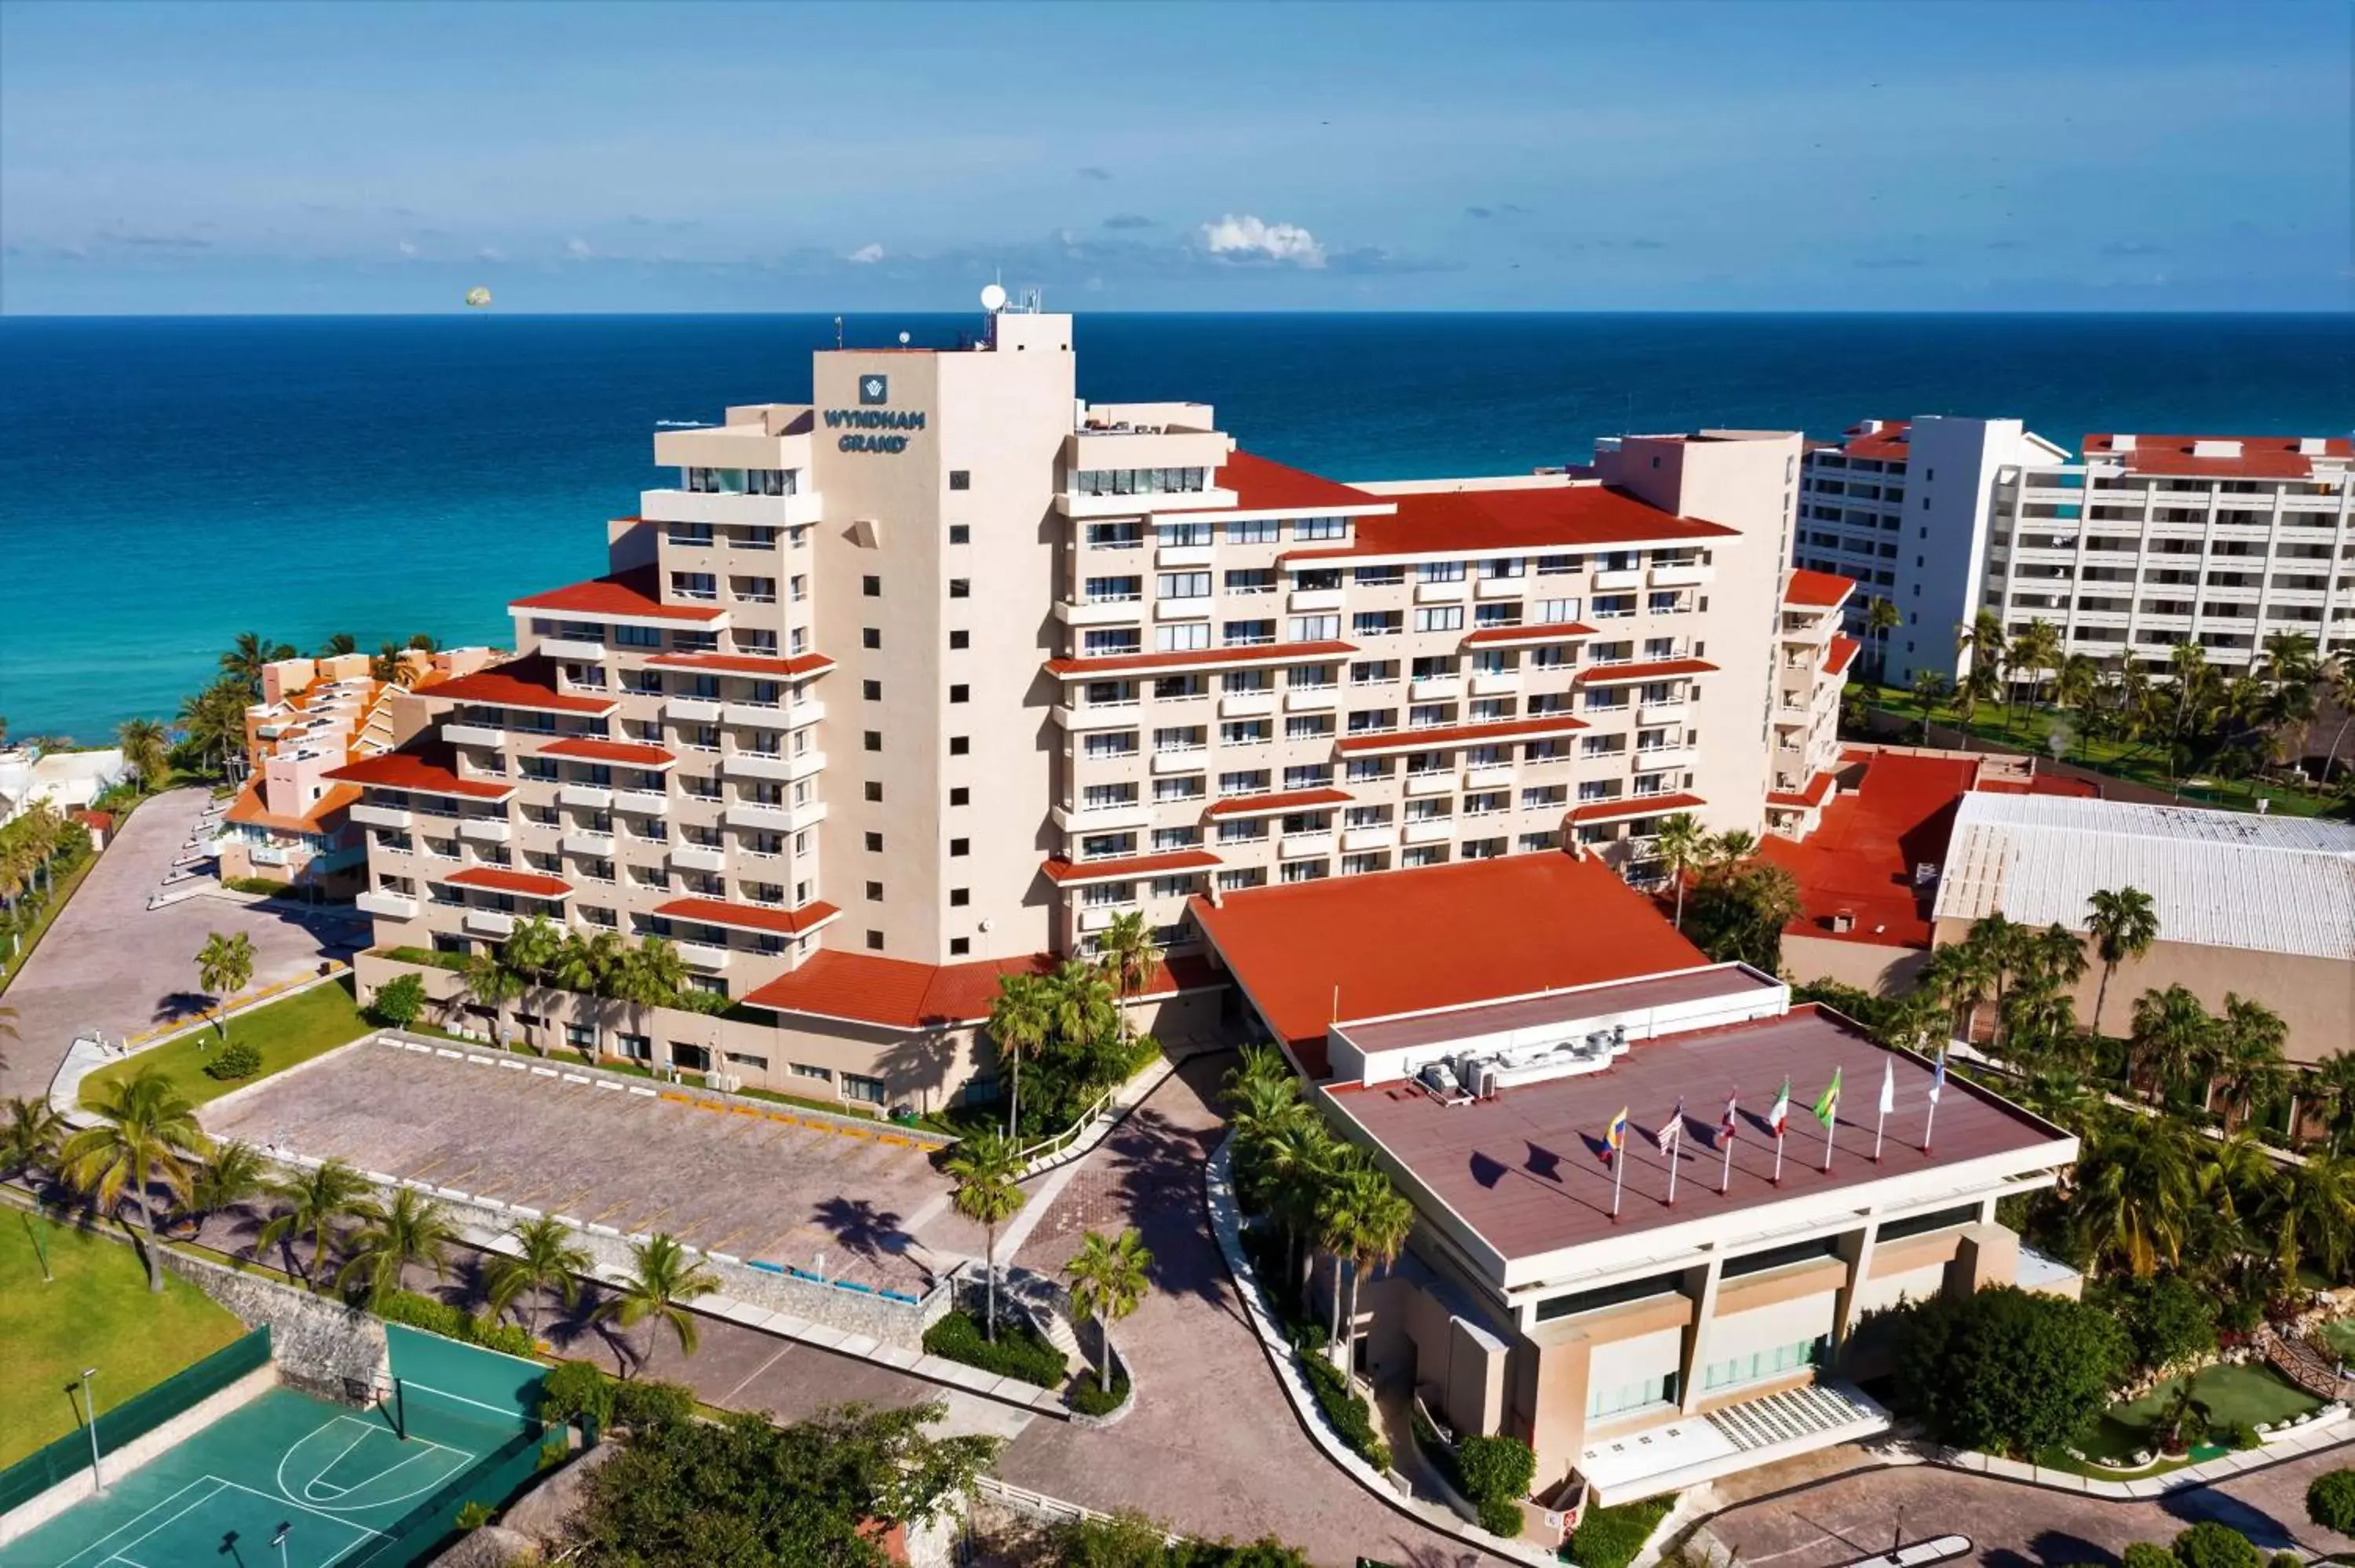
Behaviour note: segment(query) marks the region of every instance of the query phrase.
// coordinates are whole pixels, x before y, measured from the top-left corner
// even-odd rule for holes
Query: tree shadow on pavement
[[[159,1024],[180,1022],[203,1015],[216,1004],[217,999],[208,993],[193,991],[178,991],[166,993],[159,998],[151,1017],[153,1022]]]
[[[2292,1532],[2275,1516],[2212,1486],[2203,1486],[2159,1499],[2160,1510],[2188,1525],[2211,1520],[2228,1526],[2266,1553],[2297,1545]]]
[[[1982,1554],[1980,1561],[1993,1568],[2066,1568],[2070,1565],[2104,1563],[2115,1560],[2110,1550],[2063,1531],[2043,1531],[2033,1538],[2026,1553],[2009,1549],[1998,1549]]]
[[[870,1200],[837,1195],[821,1200],[812,1210],[812,1220],[831,1234],[850,1255],[878,1267],[903,1255],[917,1243],[904,1231],[902,1216],[893,1211],[880,1210]]]

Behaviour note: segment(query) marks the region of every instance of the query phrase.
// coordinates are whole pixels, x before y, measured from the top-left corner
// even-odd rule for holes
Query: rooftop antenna
[[[838,351],[844,346],[843,328],[843,317],[837,314],[834,318],[835,336],[835,347]]]

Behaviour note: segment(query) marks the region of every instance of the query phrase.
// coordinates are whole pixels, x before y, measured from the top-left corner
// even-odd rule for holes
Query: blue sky
[[[474,283],[521,312],[960,309],[990,276],[1046,287],[1050,303],[1096,309],[2344,310],[2350,304],[2350,8],[2338,0],[2248,5],[1885,3],[1607,5],[148,5],[15,0],[0,6],[0,312],[443,312]]]

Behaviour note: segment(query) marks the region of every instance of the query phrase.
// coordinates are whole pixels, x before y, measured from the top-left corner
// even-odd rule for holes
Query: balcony
[[[1214,487],[1201,491],[1136,494],[1090,494],[1073,491],[1059,491],[1054,497],[1055,507],[1065,516],[1082,521],[1146,515],[1161,510],[1198,511],[1208,510],[1231,510],[1240,503],[1236,492]]]
[[[552,659],[585,662],[601,662],[608,658],[607,646],[601,641],[566,638],[544,637],[536,644],[538,652]]]
[[[515,916],[505,912],[470,907],[465,912],[463,923],[466,931],[503,939],[512,934],[515,924]]]
[[[1593,588],[1599,592],[1636,588],[1643,586],[1645,574],[1641,569],[1620,569],[1616,570],[1597,570],[1593,575]]]
[[[1337,588],[1295,589],[1289,595],[1287,604],[1289,610],[1296,612],[1317,611],[1338,611],[1344,607],[1345,590]]]
[[[813,748],[795,753],[790,759],[787,773],[788,780],[798,780],[812,777],[826,768],[827,759],[825,751]]]
[[[719,846],[697,844],[674,844],[667,850],[666,860],[674,870],[695,872],[719,872],[725,869],[727,863],[727,852]]]
[[[675,722],[710,723],[720,721],[724,712],[723,705],[716,699],[681,696],[671,696],[663,705],[663,717]]]
[[[1075,832],[1099,832],[1145,829],[1150,825],[1154,814],[1151,803],[1140,801],[1090,808],[1056,805],[1051,811],[1052,820],[1059,830]]]
[[[689,968],[706,971],[717,971],[726,968],[730,959],[730,949],[725,947],[680,939],[673,944],[682,961]]]
[[[1338,690],[1328,686],[1293,689],[1285,692],[1283,707],[1288,712],[1334,711],[1338,702]]]
[[[591,856],[598,858],[612,858],[617,842],[613,835],[590,831],[573,830],[563,833],[560,840],[561,849],[568,853]]]
[[[1431,796],[1453,793],[1456,787],[1457,778],[1452,770],[1407,774],[1405,781],[1405,791],[1411,797]]]
[[[443,740],[453,744],[500,747],[506,742],[506,733],[500,729],[455,722],[444,722],[440,728]]]
[[[414,826],[414,813],[409,810],[359,802],[349,808],[348,818],[354,822],[368,826],[397,830],[409,830]]]
[[[355,905],[362,912],[381,917],[405,920],[414,918],[419,908],[416,897],[384,889],[371,889],[357,895]]]
[[[1056,618],[1066,625],[1088,627],[1135,623],[1142,620],[1146,612],[1145,601],[1141,596],[1128,599],[1078,601],[1057,601]]]
[[[1141,705],[1135,703],[1079,705],[1078,707],[1059,705],[1052,709],[1052,718],[1066,730],[1084,731],[1136,724],[1141,715]]]
[[[1207,766],[1207,748],[1197,747],[1190,750],[1158,751],[1154,754],[1150,763],[1150,772],[1156,776],[1201,772]]]
[[[1521,676],[1517,671],[1494,673],[1476,673],[1470,677],[1468,692],[1474,696],[1486,696],[1514,694],[1521,688]]]
[[[1334,835],[1329,830],[1284,835],[1278,842],[1279,859],[1294,859],[1327,853],[1333,848]]]
[[[510,842],[513,836],[511,823],[505,818],[463,818],[457,826],[460,836],[473,841],[504,844]]]
[[[731,779],[789,779],[799,777],[794,769],[800,758],[786,756],[783,751],[732,751],[719,759],[719,770]]]
[[[1453,835],[1455,824],[1450,817],[1407,822],[1402,831],[1401,836],[1404,843],[1412,846],[1448,841]]]
[[[566,806],[599,810],[610,809],[613,792],[609,787],[578,783],[565,783],[558,790],[559,802]]]
[[[1458,699],[1463,694],[1463,682],[1460,676],[1449,675],[1421,678],[1411,681],[1409,690],[1410,699],[1418,702]]]
[[[1083,909],[1079,913],[1077,926],[1082,932],[1096,932],[1108,928],[1118,916],[1125,911],[1119,906],[1099,906]]]
[[[1397,828],[1385,826],[1347,830],[1341,834],[1340,846],[1345,852],[1352,853],[1387,849],[1395,845],[1398,835]]]
[[[1650,587],[1660,588],[1698,586],[1711,582],[1714,575],[1713,567],[1698,564],[1669,566],[1657,566],[1651,568],[1649,575]]]
[[[1678,746],[1654,748],[1637,748],[1635,766],[1639,769],[1646,770],[1676,768],[1679,768],[1692,766],[1695,754],[1688,747]]]
[[[670,804],[668,796],[664,790],[614,790],[613,800],[613,809],[643,815],[660,815],[667,813]]]
[[[1525,593],[1529,578],[1524,577],[1480,577],[1476,584],[1476,598],[1486,600],[1519,598]]]
[[[813,490],[787,495],[777,495],[659,489],[641,492],[640,515],[651,522],[705,523],[724,525],[785,528],[813,524],[820,520],[823,510],[821,495]],[[709,546],[679,545],[683,548],[708,548]],[[800,471],[805,480],[809,472],[805,466]]]
[[[1205,620],[1210,619],[1215,611],[1216,600],[1208,596],[1158,599],[1154,608],[1155,620],[1162,621],[1183,620]]]
[[[822,801],[797,806],[739,801],[727,806],[723,813],[724,823],[732,828],[753,828],[790,832],[811,826],[824,820],[827,809]]]
[[[1514,776],[1512,768],[1508,763],[1467,768],[1463,775],[1463,786],[1468,789],[1489,789],[1510,787]]]
[[[1469,583],[1460,579],[1455,581],[1417,582],[1413,601],[1420,604],[1460,602],[1469,595]]]
[[[1208,545],[1197,546],[1158,546],[1155,552],[1155,562],[1157,567],[1208,567],[1215,561],[1215,546]]]
[[[1221,697],[1219,711],[1222,718],[1272,715],[1275,712],[1276,697],[1273,691],[1227,694]]]

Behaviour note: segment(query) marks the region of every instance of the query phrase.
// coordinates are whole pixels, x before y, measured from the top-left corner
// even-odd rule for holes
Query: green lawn
[[[355,1004],[349,976],[229,1018],[228,1040],[252,1044],[262,1054],[262,1073],[241,1080],[217,1079],[204,1074],[204,1066],[216,1059],[222,1044],[210,1026],[92,1073],[83,1082],[80,1099],[88,1106],[103,1085],[157,1065],[197,1106],[356,1039],[373,1027]]]
[[[64,1391],[86,1366],[99,1369],[92,1381],[101,1413],[242,1336],[239,1320],[188,1283],[167,1275],[162,1297],[150,1295],[142,1264],[134,1249],[102,1236],[46,1221],[12,1207],[0,1208],[0,1467],[80,1426],[74,1404]],[[55,1280],[44,1283],[28,1223],[41,1231]]]
[[[2082,738],[2073,716],[2062,711],[2023,705],[2008,715],[2001,705],[1982,705],[1968,726],[1960,723],[1948,706],[1941,705],[1931,716],[1934,724],[1948,729],[1959,729],[1993,745],[2051,758],[2048,739],[2056,722],[2067,726],[2073,739],[2062,760],[2158,789],[2176,789],[2186,803],[2236,810],[2254,810],[2258,800],[2268,800],[2272,810],[2303,816],[2323,815],[2335,805],[2333,797],[2258,780],[2169,779],[2164,737],[2144,742]],[[1867,704],[1906,721],[1905,742],[1919,741],[1922,707],[1910,692],[1858,682],[1854,687]]]
[[[2236,1424],[2275,1423],[2318,1408],[2321,1404],[2266,1367],[2217,1365],[2203,1370],[2194,1377],[2194,1397],[2210,1405],[2211,1428],[2219,1433]],[[2078,1446],[2092,1458],[2125,1458],[2140,1450],[2158,1447],[2150,1427],[2182,1382],[2178,1378],[2162,1383],[2140,1399],[2113,1406],[2100,1417],[2094,1430]]]

